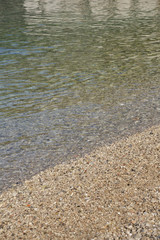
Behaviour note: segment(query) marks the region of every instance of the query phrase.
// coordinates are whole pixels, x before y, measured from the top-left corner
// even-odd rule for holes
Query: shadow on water
[[[0,166],[0,190],[8,187],[14,183],[19,182],[48,167],[78,156],[83,155],[97,146],[111,143],[121,138],[142,130],[152,125],[160,123],[160,93],[159,72],[160,60],[159,41],[160,37],[159,24],[159,16],[160,4],[156,1],[130,0],[109,1],[69,0],[55,1],[43,0],[5,1],[0,0],[0,20],[4,23],[0,25],[1,36],[0,43],[0,143],[1,147]]]

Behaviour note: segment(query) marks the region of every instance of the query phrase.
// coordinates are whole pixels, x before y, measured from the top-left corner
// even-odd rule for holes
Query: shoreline
[[[160,239],[160,234],[159,229],[160,213],[158,208],[160,204],[160,125],[158,125],[123,139],[108,146],[99,147],[82,158],[69,162],[65,162],[48,169],[34,176],[29,180],[24,181],[22,185],[14,187],[3,192],[0,196],[0,239],[92,239],[96,240],[107,239]]]
[[[89,105],[83,106],[77,109],[77,106],[72,107],[67,110],[63,109],[63,111],[57,109],[58,112],[53,112],[46,117],[45,125],[47,126],[47,119],[52,122],[54,115],[58,114],[60,118],[66,117],[65,123],[69,123],[65,131],[61,131],[63,127],[59,129],[58,138],[58,143],[54,131],[45,132],[41,134],[38,129],[37,141],[33,134],[29,134],[31,138],[31,144],[28,140],[24,125],[24,135],[19,140],[19,137],[13,134],[13,138],[8,137],[13,132],[17,133],[23,131],[19,127],[23,125],[21,121],[14,119],[8,122],[9,119],[2,122],[1,134],[7,137],[4,142],[2,137],[2,147],[0,160],[1,164],[0,185],[0,193],[14,184],[21,184],[24,180],[28,179],[49,167],[52,167],[74,158],[81,157],[91,152],[98,147],[107,144],[109,145],[125,137],[130,136],[147,128],[160,124],[159,99],[159,91],[158,84],[155,92],[155,86],[153,83],[151,89],[140,94],[136,94],[132,100],[127,100],[106,108],[106,109],[94,107]],[[75,113],[84,116],[84,118],[78,118],[78,116],[74,126],[69,116]],[[41,115],[37,114],[35,119],[30,119],[33,123],[37,118],[41,123]],[[33,124],[28,130],[29,131],[37,126]],[[53,127],[49,126],[48,130]]]

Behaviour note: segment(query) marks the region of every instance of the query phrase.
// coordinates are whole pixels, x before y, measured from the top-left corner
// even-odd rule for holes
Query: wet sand
[[[81,240],[122,239],[126,240],[139,239],[160,239],[160,126],[155,126],[145,131],[121,140],[109,146],[100,147],[84,157],[71,162],[62,164],[46,170],[26,181],[20,186],[16,186],[2,193],[0,197],[0,239],[55,239],[72,239]]]

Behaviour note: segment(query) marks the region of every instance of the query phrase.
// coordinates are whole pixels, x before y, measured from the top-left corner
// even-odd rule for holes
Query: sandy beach
[[[59,240],[64,239],[68,240],[72,239],[79,240],[111,240],[113,239],[134,240],[160,239],[160,126],[155,126],[141,133],[139,133],[117,142],[109,146],[104,146],[96,149],[91,153],[82,158],[74,160],[69,163],[65,163],[46,170],[26,181],[20,186],[16,186],[2,193],[0,197],[0,239],[14,240],[19,239],[24,239]]]

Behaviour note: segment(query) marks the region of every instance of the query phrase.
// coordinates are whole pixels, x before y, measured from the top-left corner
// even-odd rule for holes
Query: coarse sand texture
[[[100,147],[84,157],[71,162],[62,164],[46,170],[25,181],[22,186],[14,186],[0,195],[0,240],[15,240],[20,239],[25,240],[34,240],[38,239],[43,240],[71,240],[108,240],[116,239],[131,240],[135,240],[160,239],[160,126],[156,126],[139,133],[108,146]]]

